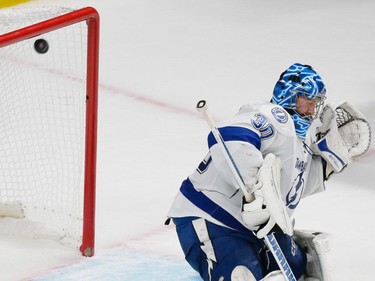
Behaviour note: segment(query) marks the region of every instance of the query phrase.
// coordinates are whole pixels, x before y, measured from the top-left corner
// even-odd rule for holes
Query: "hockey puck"
[[[45,54],[49,50],[49,46],[48,42],[44,39],[37,39],[34,43],[34,48],[37,53],[41,54]]]

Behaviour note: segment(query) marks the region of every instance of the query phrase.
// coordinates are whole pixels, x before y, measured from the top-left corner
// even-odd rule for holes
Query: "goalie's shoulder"
[[[220,123],[218,127],[240,127],[248,129],[257,134],[262,141],[270,140],[274,140],[277,135],[282,136],[288,136],[295,135],[294,125],[293,120],[289,113],[279,106],[268,102],[256,103],[246,105],[241,108],[234,118]]]
[[[282,107],[278,105],[271,103],[266,103],[268,104],[264,104],[259,108],[259,112],[264,116],[265,116],[269,123],[274,129],[274,130],[283,135],[288,135],[293,134],[293,136],[295,131],[294,129],[294,125],[292,116]]]
[[[257,122],[266,122],[276,127],[289,127],[293,130],[293,123],[291,115],[282,107],[278,105],[274,104],[270,102],[264,102],[260,103],[249,104],[242,106],[236,116],[240,116],[249,115],[253,123],[257,124]],[[259,121],[256,121],[258,117]]]

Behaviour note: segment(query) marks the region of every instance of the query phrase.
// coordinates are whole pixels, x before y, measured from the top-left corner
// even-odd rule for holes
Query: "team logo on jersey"
[[[278,122],[283,124],[287,122],[288,120],[288,116],[286,112],[282,109],[278,107],[276,107],[271,110],[271,111],[274,117]]]
[[[293,184],[292,188],[290,190],[287,195],[286,202],[287,203],[286,205],[291,209],[295,209],[299,203],[300,199],[301,199],[304,188],[304,184],[303,173],[305,172],[301,172],[294,181]]]
[[[297,176],[292,185],[292,187],[289,191],[286,198],[286,205],[291,209],[295,209],[299,203],[299,202],[302,197],[303,192],[305,187],[305,183],[303,177],[306,167],[306,162],[302,161],[297,158],[296,164],[295,167],[296,169],[300,170],[300,172]]]

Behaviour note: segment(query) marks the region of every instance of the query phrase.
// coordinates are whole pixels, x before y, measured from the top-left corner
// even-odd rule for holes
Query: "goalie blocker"
[[[367,120],[361,112],[352,105],[345,101],[340,103],[334,109],[329,104],[325,106],[320,117],[321,125],[317,129],[317,140],[314,149],[315,153],[321,156],[326,161],[324,170],[325,174],[325,180],[327,180],[332,174],[341,172],[353,159],[362,155],[368,150],[371,142],[371,129]]]

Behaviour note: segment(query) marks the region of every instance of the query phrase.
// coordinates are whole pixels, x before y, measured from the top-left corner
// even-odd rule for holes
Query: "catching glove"
[[[317,140],[314,145],[314,152],[322,157],[326,163],[322,163],[325,169],[326,176],[325,180],[329,178],[330,175],[341,172],[353,159],[365,153],[369,148],[371,141],[371,131],[370,126],[367,120],[361,112],[353,106],[347,102],[340,102],[334,109],[329,105],[325,106],[320,117],[322,125],[317,128]]]

